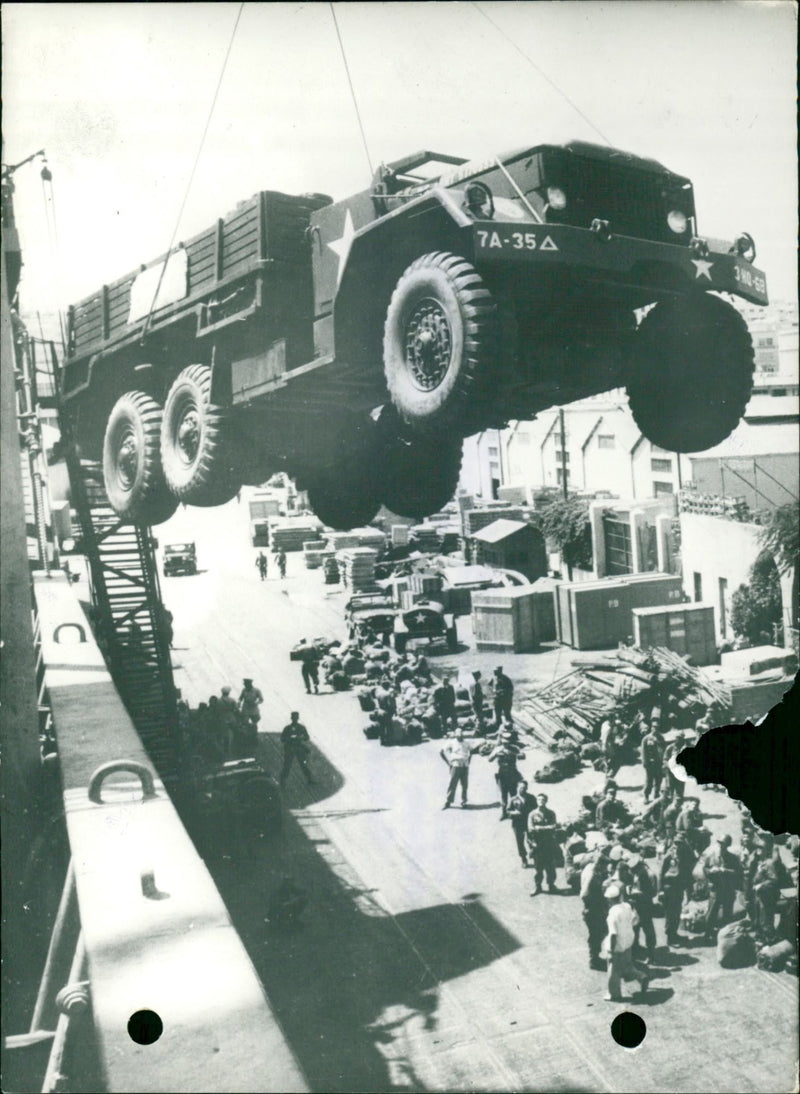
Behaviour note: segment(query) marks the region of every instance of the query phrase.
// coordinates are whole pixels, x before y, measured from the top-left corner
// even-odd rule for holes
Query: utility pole
[[[565,417],[563,407],[559,407],[559,414],[560,435],[561,453],[561,468],[562,490],[564,501],[568,499],[567,473],[566,458],[565,429]],[[567,561],[568,580],[571,582],[573,578],[572,565]]]

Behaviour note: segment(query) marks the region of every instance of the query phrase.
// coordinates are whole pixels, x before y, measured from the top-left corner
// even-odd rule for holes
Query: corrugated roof
[[[496,520],[481,530],[473,534],[472,538],[487,543],[495,543],[500,541],[528,526],[525,522],[501,518]]]

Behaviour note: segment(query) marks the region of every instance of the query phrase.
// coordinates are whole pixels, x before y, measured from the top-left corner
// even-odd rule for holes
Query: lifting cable
[[[371,178],[374,172],[364,129],[356,97],[348,63],[332,0],[329,5],[337,36],[351,94],[357,118],[366,157]]]
[[[211,104],[205,125],[174,228],[162,267],[150,307],[141,335],[141,341],[146,337],[162,284],[166,269],[183,215],[215,109],[219,93],[225,73],[244,6],[244,0],[240,4]]]
[[[606,144],[611,145],[611,141],[607,137],[563,90],[505,31],[481,8],[479,4],[472,0],[472,5],[497,31],[531,66],[579,115],[601,138]]]
[[[42,153],[42,166],[40,174],[42,182],[42,191],[48,240],[51,253],[51,262],[55,270],[55,284],[58,303],[57,312],[62,350],[62,354],[66,352],[66,335],[63,312],[60,304],[63,299],[63,290],[61,274],[60,243],[56,216],[55,197],[52,181],[52,174],[48,166],[46,155]]]

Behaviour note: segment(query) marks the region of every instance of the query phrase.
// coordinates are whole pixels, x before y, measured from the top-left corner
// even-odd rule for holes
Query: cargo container
[[[558,641],[579,650],[612,648],[623,642],[633,640],[633,625],[632,612],[634,608],[680,604],[684,598],[681,578],[676,575],[648,573],[572,583],[560,583],[556,590],[556,624]]]
[[[553,596],[550,590],[535,590],[531,585],[484,590],[477,590],[472,593],[472,614],[473,634],[478,649],[493,649],[517,653],[534,651],[546,639],[544,635],[553,633]]]
[[[632,613],[635,645],[642,648],[663,647],[690,659],[692,664],[700,666],[718,663],[719,658],[716,646],[713,604],[691,603],[665,607],[633,608]]]

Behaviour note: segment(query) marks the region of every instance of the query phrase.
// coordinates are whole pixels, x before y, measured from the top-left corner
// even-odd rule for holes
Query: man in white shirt
[[[472,755],[477,749],[479,745],[471,745],[463,739],[463,732],[460,728],[455,731],[455,736],[440,750],[440,754],[450,768],[450,777],[445,802],[442,809],[448,809],[453,803],[457,787],[461,785],[461,802],[462,808],[467,806],[469,766]]]
[[[623,900],[620,889],[613,885],[605,890],[605,896],[609,903],[607,922],[608,934],[606,942],[608,951],[607,966],[607,991],[604,997],[606,1001],[622,1002],[621,981],[640,981],[642,996],[646,993],[649,981],[647,970],[642,966],[636,964],[633,959],[634,931],[634,914],[630,904]]]

